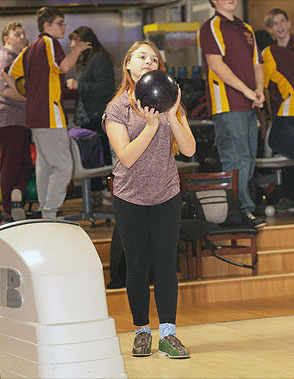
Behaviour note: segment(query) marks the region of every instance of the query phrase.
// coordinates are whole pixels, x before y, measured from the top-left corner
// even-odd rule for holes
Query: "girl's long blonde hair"
[[[151,47],[155,53],[157,57],[159,62],[158,69],[162,71],[166,71],[166,69],[161,55],[156,45],[152,42],[148,40],[141,41],[137,41],[131,46],[127,52],[123,62],[122,71],[123,69],[123,75],[121,83],[116,93],[111,102],[120,96],[124,92],[127,90],[129,91],[131,105],[136,112],[136,108],[132,98],[132,95],[135,89],[136,84],[133,80],[127,67],[128,64],[134,52],[143,45],[147,45]],[[179,150],[174,137],[173,137],[172,142],[172,151],[174,155],[179,154]],[[181,119],[180,110],[178,109],[176,113],[178,119],[181,124]]]

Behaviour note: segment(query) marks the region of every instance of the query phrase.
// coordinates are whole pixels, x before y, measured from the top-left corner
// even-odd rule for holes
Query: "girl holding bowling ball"
[[[133,356],[142,356],[151,355],[152,338],[149,323],[149,303],[150,299],[149,282],[149,272],[152,265],[154,277],[154,291],[160,325],[159,352],[171,358],[188,358],[190,354],[176,336],[176,317],[178,288],[177,277],[177,246],[179,237],[181,213],[181,203],[179,178],[173,152],[178,149],[183,155],[190,156],[195,154],[196,144],[183,110],[180,106],[180,90],[175,104],[166,113],[160,113],[153,108],[141,107],[140,101],[136,101],[134,94],[136,83],[144,73],[154,70],[165,70],[163,60],[157,47],[151,41],[137,41],[129,49],[123,62],[123,78],[117,93],[108,105],[103,116],[103,124],[118,160],[113,171],[113,211],[125,251],[127,270],[126,282],[128,298],[136,331],[132,352]]]

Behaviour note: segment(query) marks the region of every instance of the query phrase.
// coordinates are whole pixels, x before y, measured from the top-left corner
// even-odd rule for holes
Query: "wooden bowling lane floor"
[[[118,334],[127,374],[129,378],[206,378],[230,379],[240,378],[244,379],[261,378],[294,378],[294,362],[293,358],[294,342],[294,316],[283,316],[239,321],[205,324],[181,327],[177,327],[177,335],[191,353],[191,359],[173,360],[158,354],[158,344],[159,334],[157,330],[152,330],[153,341],[152,348],[153,356],[141,358],[131,356],[131,352],[134,336],[133,332]]]
[[[190,325],[197,325],[207,323],[215,323],[229,321],[236,321],[248,319],[252,319],[267,318],[281,316],[290,316],[294,315],[294,304],[293,297],[286,296],[276,298],[264,299],[223,302],[218,302],[206,304],[192,304],[178,305],[177,314],[177,319],[176,324],[180,327]],[[122,310],[119,304],[115,307],[109,306],[113,303],[108,301],[108,310],[110,317],[114,318],[116,325],[116,329],[118,333],[133,331],[134,329],[130,310]],[[151,298],[150,315],[150,326],[153,330],[158,328],[158,318],[156,308],[153,304]],[[116,290],[107,290],[107,298],[110,292]],[[180,284],[185,286],[185,283]],[[294,379],[294,371],[293,376]]]

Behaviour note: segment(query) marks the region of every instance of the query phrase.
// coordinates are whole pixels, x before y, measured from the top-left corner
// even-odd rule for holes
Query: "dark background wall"
[[[291,30],[294,35],[294,0],[247,0],[248,20],[249,22],[255,30],[264,29],[264,17],[266,13],[270,10],[274,8],[280,8],[284,9],[287,13],[290,20],[292,20],[292,26]]]

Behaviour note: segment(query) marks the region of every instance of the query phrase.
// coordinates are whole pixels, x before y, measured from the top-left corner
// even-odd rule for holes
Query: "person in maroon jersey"
[[[244,214],[244,222],[256,227],[265,225],[264,220],[256,218],[253,213],[256,207],[249,194],[248,184],[254,172],[257,149],[257,123],[255,107],[263,107],[264,93],[262,58],[256,44],[254,33],[252,27],[238,18],[234,14],[237,4],[237,0],[209,0],[211,4],[216,10],[215,15],[203,24],[200,31],[200,45],[205,58],[207,73],[206,91],[209,114],[215,124],[216,144],[221,162],[223,171],[239,170],[239,197],[241,208]]]
[[[286,12],[278,7],[268,12],[265,18],[265,26],[275,39],[275,43],[265,48],[263,52],[265,81],[265,88],[268,89],[270,97],[270,107],[272,115],[272,124],[269,136],[269,147],[276,153],[280,154],[294,161],[294,35],[290,34],[291,23]],[[278,211],[294,210],[294,204],[293,181],[286,177],[284,183],[285,196],[280,199],[276,207]],[[286,171],[291,172],[292,168],[290,168]]]
[[[64,74],[72,68],[81,52],[92,47],[88,42],[79,41],[66,57],[58,40],[64,37],[66,26],[63,13],[56,8],[42,7],[37,13],[37,20],[40,33],[39,37],[23,50],[8,68],[3,73],[5,79],[10,86],[15,89],[15,81],[24,77],[27,102],[26,119],[27,125],[31,129],[37,152],[36,171],[37,190],[41,213],[43,218],[55,218],[66,196],[67,186],[71,179],[73,166],[67,129],[66,117],[63,108],[63,90],[65,86]]]

